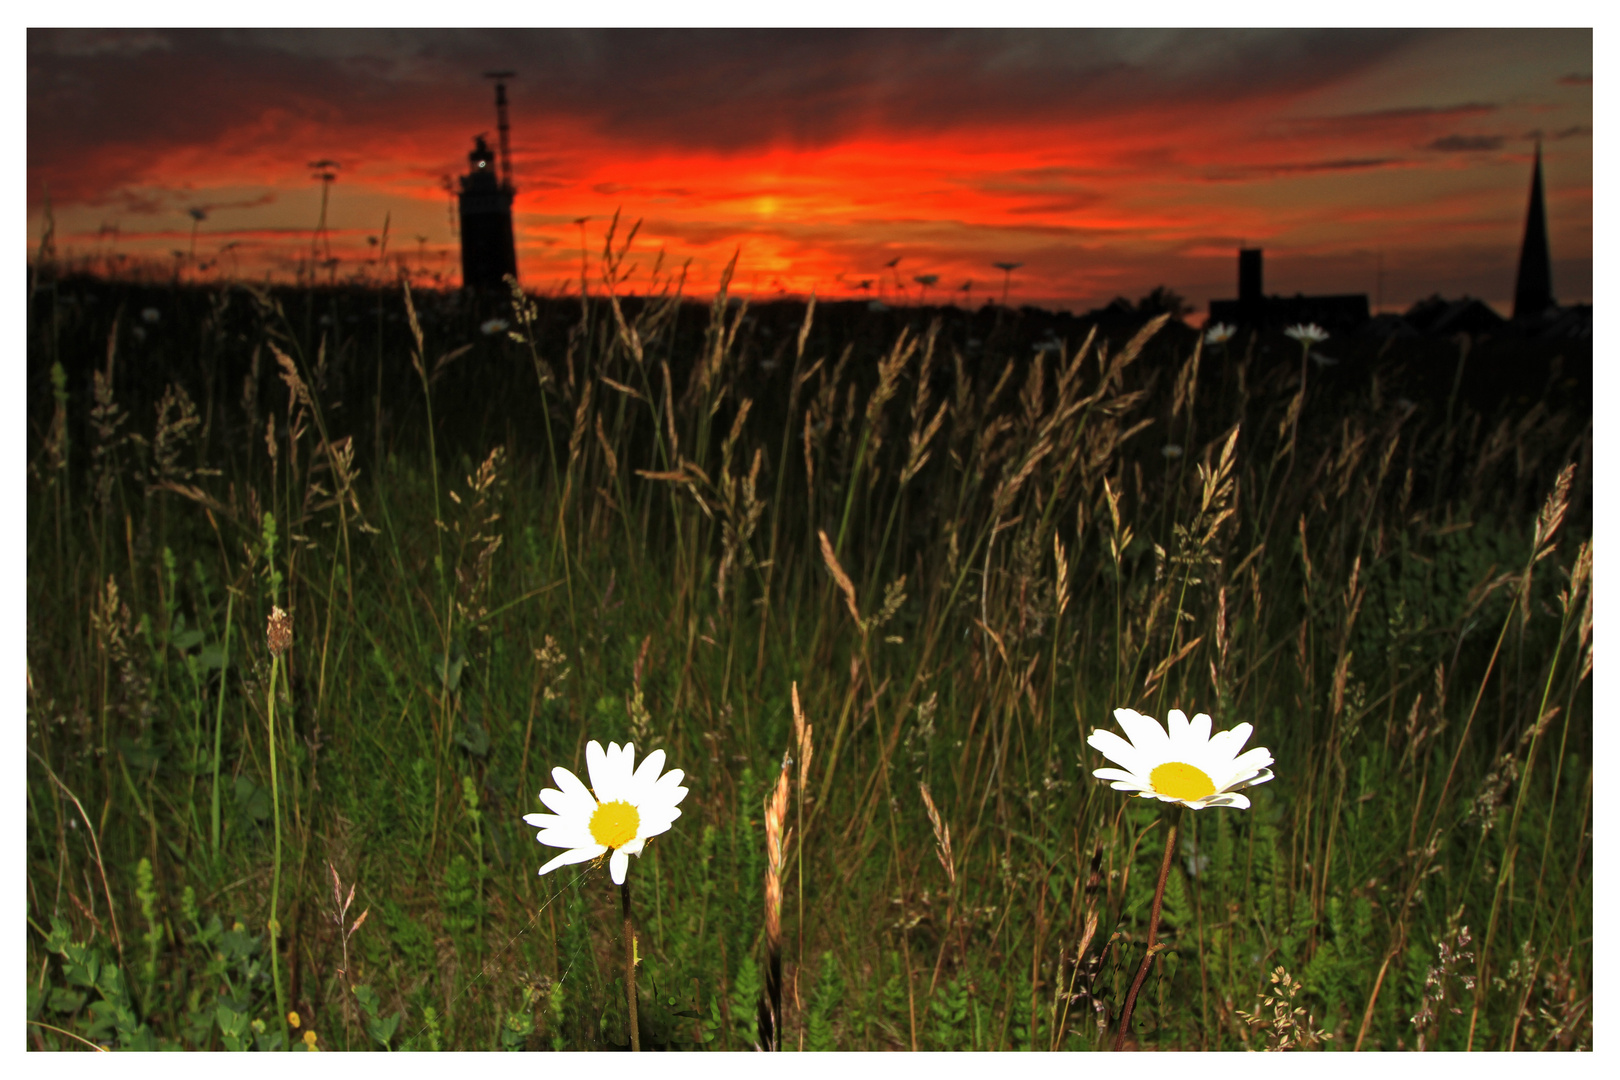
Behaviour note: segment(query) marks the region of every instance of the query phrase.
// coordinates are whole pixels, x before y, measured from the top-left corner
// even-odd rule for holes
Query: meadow
[[[1525,393],[1475,392],[1474,375],[1529,348],[1502,341],[1332,338],[1310,351],[1277,333],[1213,343],[1164,316],[1101,331],[1025,308],[683,300],[680,274],[639,266],[613,234],[566,296],[477,296],[367,284],[295,288],[98,280],[31,267],[27,343],[27,1044],[31,1049],[620,1050],[630,1043],[619,892],[600,862],[535,873],[554,854],[522,820],[558,765],[583,775],[589,740],[664,749],[690,790],[675,825],[633,860],[638,1034],[643,1050],[1110,1050],[1158,908],[1153,960],[1122,1045],[1142,1049],[1590,1049],[1592,1038],[1591,402],[1560,362],[1538,354]],[[1218,731],[1246,721],[1277,762],[1247,809],[1186,810],[1167,865],[1163,804],[1111,791],[1085,738],[1122,708],[1211,713]],[[774,869],[780,935],[767,934],[767,872]],[[290,639],[266,640],[272,610],[290,614]]]

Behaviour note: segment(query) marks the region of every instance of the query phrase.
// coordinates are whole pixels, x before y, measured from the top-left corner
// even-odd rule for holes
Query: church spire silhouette
[[[1537,318],[1556,305],[1552,292],[1550,254],[1547,231],[1540,143],[1538,138],[1527,216],[1519,260],[1514,296],[1513,319],[1517,321]]]

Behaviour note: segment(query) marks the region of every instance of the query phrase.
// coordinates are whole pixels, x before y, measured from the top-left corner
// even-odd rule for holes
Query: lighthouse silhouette
[[[487,144],[483,134],[476,135],[474,148],[469,154],[469,172],[461,178],[458,196],[461,238],[462,284],[465,289],[503,289],[505,276],[517,277],[517,268],[512,211],[515,189],[512,180],[505,80],[515,73],[503,71],[485,74],[495,80],[499,139],[499,157]]]

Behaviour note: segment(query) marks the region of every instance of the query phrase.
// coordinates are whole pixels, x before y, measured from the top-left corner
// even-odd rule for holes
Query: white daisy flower
[[[1237,790],[1273,779],[1271,754],[1263,747],[1239,753],[1253,730],[1248,722],[1211,736],[1212,719],[1202,712],[1189,721],[1181,710],[1170,710],[1168,735],[1156,720],[1128,708],[1115,709],[1115,718],[1129,737],[1129,742],[1108,730],[1097,729],[1088,737],[1088,744],[1120,767],[1094,770],[1095,777],[1112,782],[1110,787],[1197,809],[1212,806],[1248,808],[1251,802]]]
[[[1328,332],[1318,325],[1314,324],[1296,324],[1285,329],[1285,335],[1308,346],[1327,340],[1329,336]]]
[[[1224,343],[1232,338],[1236,332],[1236,327],[1230,324],[1216,323],[1205,332],[1205,342],[1212,345]]]
[[[525,814],[524,821],[541,829],[536,840],[549,846],[568,848],[539,869],[541,876],[561,866],[589,861],[612,851],[609,863],[613,883],[623,885],[631,855],[640,856],[648,839],[667,831],[681,812],[677,807],[689,790],[680,785],[685,773],[678,769],[660,775],[666,757],[662,749],[654,751],[635,769],[633,744],[609,743],[606,750],[594,739],[586,747],[587,766],[592,785],[589,789],[571,772],[558,766],[551,771],[557,789],[543,789],[538,797],[554,814]]]
[[[486,336],[494,336],[507,330],[511,324],[503,318],[495,317],[487,320],[480,324],[480,330]]]

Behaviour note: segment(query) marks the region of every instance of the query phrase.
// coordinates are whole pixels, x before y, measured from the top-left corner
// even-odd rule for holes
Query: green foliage
[[[408,969],[423,970],[432,967],[435,962],[432,936],[426,925],[414,918],[393,900],[384,898],[377,907],[389,939],[399,951]]]
[[[967,982],[960,972],[938,987],[929,1002],[930,1025],[929,1036],[933,1049],[940,1050],[973,1049],[971,1039],[973,1034],[969,1024],[970,998]]]
[[[834,1028],[835,1019],[843,1000],[843,985],[839,974],[837,958],[833,952],[824,950],[819,959],[817,979],[812,995],[807,1021],[806,1048],[815,1052],[827,1052],[838,1049]]]
[[[384,1050],[392,1050],[391,1044],[404,1015],[398,1011],[387,1017],[382,1015],[382,1001],[370,986],[362,984],[354,987],[354,996],[363,1014],[363,1024],[368,1035]]]
[[[147,931],[141,936],[147,947],[147,956],[142,968],[142,978],[148,988],[148,994],[156,978],[158,954],[164,935],[157,916],[156,906],[157,898],[152,867],[149,859],[143,858],[137,863],[137,897],[142,915],[147,924]]]
[[[730,1022],[728,1033],[730,1047],[738,1049],[757,1047],[759,1043],[758,1012],[763,996],[764,984],[760,965],[750,950],[739,954],[735,973],[732,977],[728,999]]]
[[[586,739],[662,747],[691,790],[678,821],[630,864],[644,1039],[650,1047],[740,1049],[756,1042],[764,920],[764,801],[790,753],[789,845],[781,908],[790,1031],[812,1050],[1048,1047],[1069,992],[1066,1046],[1108,1046],[1144,941],[1163,847],[1162,806],[1096,784],[1087,736],[1116,709],[1210,711],[1221,730],[1245,720],[1277,763],[1248,810],[1189,810],[1162,902],[1164,954],[1142,992],[1132,1032],[1146,1047],[1236,1049],[1264,1040],[1232,1019],[1280,964],[1298,978],[1297,1005],[1351,1046],[1371,1005],[1364,1048],[1408,1047],[1453,913],[1472,930],[1480,1008],[1434,1025],[1442,1048],[1589,1045],[1592,977],[1592,704],[1578,587],[1567,620],[1559,601],[1592,515],[1586,476],[1516,606],[1539,510],[1560,465],[1589,452],[1580,403],[1390,407],[1457,358],[1348,339],[1310,385],[1291,433],[1299,351],[1283,338],[1191,365],[1193,332],[1172,322],[1140,342],[1030,310],[841,306],[679,305],[667,274],[619,289],[631,261],[593,271],[585,298],[523,300],[522,340],[479,333],[482,320],[516,314],[485,296],[413,293],[419,341],[397,291],[104,286],[60,280],[36,292],[28,329],[27,831],[30,922],[27,1005],[31,1046],[79,1045],[44,1024],[109,1045],[264,1050],[284,1039],[266,936],[274,837],[265,709],[269,605],[294,616],[276,702],[281,986],[323,1049],[602,1049],[624,1040],[620,895],[599,862],[534,874],[553,854],[521,820],[559,765],[582,775]],[[801,798],[792,698],[795,687],[815,740]],[[328,864],[360,883],[340,940]],[[166,313],[137,343],[128,314],[151,304]],[[1209,479],[1233,431],[1230,486]],[[107,303],[65,305],[60,295],[100,288]]]
[[[440,906],[444,928],[460,941],[469,938],[478,924],[479,910],[474,869],[464,855],[457,854],[451,857],[445,868],[440,895]]]

